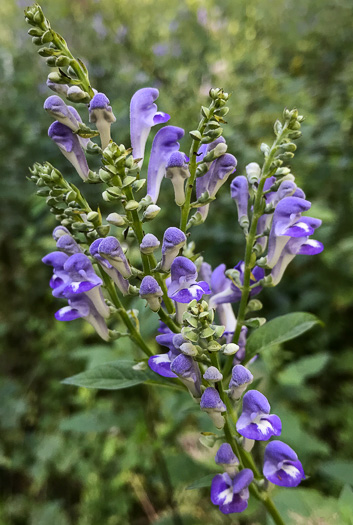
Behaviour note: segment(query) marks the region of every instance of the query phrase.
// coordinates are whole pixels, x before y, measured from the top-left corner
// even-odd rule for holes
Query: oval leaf
[[[210,474],[208,475],[203,477],[197,480],[187,487],[186,490],[191,490],[203,488],[211,486],[212,480],[216,474]]]
[[[297,312],[280,316],[270,321],[253,332],[248,339],[246,347],[247,351],[246,358],[246,362],[254,356],[270,346],[277,345],[289,340],[296,338],[313,327],[314,325],[322,323],[315,315],[303,312]]]
[[[137,364],[133,361],[127,360],[120,360],[103,364],[63,380],[62,383],[72,385],[88,388],[115,390],[127,388],[143,383],[155,384],[159,384],[167,386],[175,387],[172,381],[168,382],[164,380],[159,376],[150,370],[135,370],[133,367]]]

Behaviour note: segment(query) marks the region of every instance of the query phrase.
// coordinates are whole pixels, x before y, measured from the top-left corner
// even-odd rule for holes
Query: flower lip
[[[294,450],[286,444],[280,441],[273,441],[266,446],[264,457],[263,473],[266,479],[275,484],[280,486],[291,487],[297,487],[304,478],[305,480],[305,474],[301,463],[298,459],[298,457]]]

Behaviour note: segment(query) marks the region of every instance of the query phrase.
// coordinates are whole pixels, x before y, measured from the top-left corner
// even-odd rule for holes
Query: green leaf
[[[255,355],[261,352],[265,349],[274,345],[277,345],[289,340],[296,338],[313,327],[314,325],[323,323],[313,314],[302,312],[297,312],[280,316],[268,322],[252,333],[248,339],[247,346],[247,362]]]
[[[320,468],[321,473],[331,477],[340,482],[346,484],[353,485],[353,461],[343,460],[332,460],[334,461],[329,461],[322,464]]]
[[[212,479],[214,478],[215,474],[210,474],[208,475],[203,477],[197,480],[187,487],[186,490],[191,490],[203,488],[212,486],[211,485]]]
[[[305,357],[296,362],[291,364],[285,368],[285,370],[278,375],[278,380],[283,384],[290,386],[299,386],[303,384],[307,378],[318,374],[326,365],[330,358],[329,353],[318,353],[320,354]]]
[[[63,418],[60,422],[59,429],[62,431],[68,431],[80,433],[99,432],[107,432],[113,427],[119,427],[120,423],[120,415],[114,413],[112,410],[99,408],[88,411],[83,411],[68,417]]]
[[[150,370],[136,370],[132,367],[137,364],[130,360],[120,360],[111,362],[92,368],[63,380],[62,383],[72,385],[88,388],[104,389],[109,390],[115,390],[127,388],[143,383],[154,384],[165,386],[177,387],[177,385],[173,385],[173,380],[166,381]]]

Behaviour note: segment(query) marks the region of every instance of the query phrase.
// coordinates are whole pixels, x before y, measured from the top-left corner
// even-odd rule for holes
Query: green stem
[[[137,344],[146,355],[150,356],[154,355],[150,348],[146,344],[134,325],[121,302],[119,297],[116,291],[115,286],[110,279],[105,273],[104,271],[101,271],[101,275],[103,279],[106,288],[114,305],[118,310],[119,315],[128,329],[129,330],[131,339]]]
[[[180,328],[166,313],[161,307],[160,310],[159,309],[158,314],[162,322],[164,322],[172,331],[176,333],[180,333],[181,329]]]
[[[250,286],[251,272],[256,262],[253,258],[253,248],[255,241],[258,221],[263,212],[263,190],[266,179],[269,177],[272,163],[278,146],[287,130],[287,124],[285,124],[281,133],[278,135],[271,148],[268,156],[262,168],[261,175],[255,198],[253,209],[253,213],[250,230],[246,240],[246,244],[244,266],[244,276],[242,294],[238,312],[236,329],[234,335],[233,342],[237,344],[239,340],[242,326],[244,325],[246,309],[250,292]],[[233,359],[229,358],[224,368],[223,373],[224,377],[228,376],[232,367]]]

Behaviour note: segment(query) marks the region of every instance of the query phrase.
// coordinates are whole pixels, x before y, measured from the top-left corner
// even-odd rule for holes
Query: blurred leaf
[[[197,480],[187,487],[186,490],[191,490],[203,488],[212,486],[211,485],[212,479],[214,478],[215,474],[210,474],[208,475],[203,477]]]
[[[323,324],[315,315],[303,312],[297,312],[280,316],[270,321],[252,333],[248,339],[247,346],[247,361],[260,352],[271,346],[276,345],[295,338],[312,328],[315,324]]]
[[[345,522],[351,525],[353,524],[353,491],[351,486],[345,485],[342,490],[339,497],[338,503],[340,511]]]
[[[60,431],[67,431],[87,433],[90,432],[104,432],[108,431],[113,427],[118,427],[120,423],[120,417],[111,410],[94,409],[90,411],[81,412],[61,420],[59,427]]]
[[[104,389],[109,390],[117,390],[131,387],[143,383],[153,384],[165,386],[173,388],[178,386],[171,382],[163,380],[161,377],[149,370],[136,370],[132,367],[136,365],[135,361],[122,360],[108,363],[92,368],[74,376],[64,379],[61,383],[88,388]]]
[[[329,461],[321,464],[320,469],[321,473],[331,477],[340,482],[346,484],[353,485],[353,461],[343,460],[335,460]]]
[[[306,378],[316,375],[325,367],[330,358],[329,354],[325,353],[321,353],[316,355],[305,357],[287,366],[278,376],[278,380],[283,384],[293,386],[299,386],[305,382]]]

